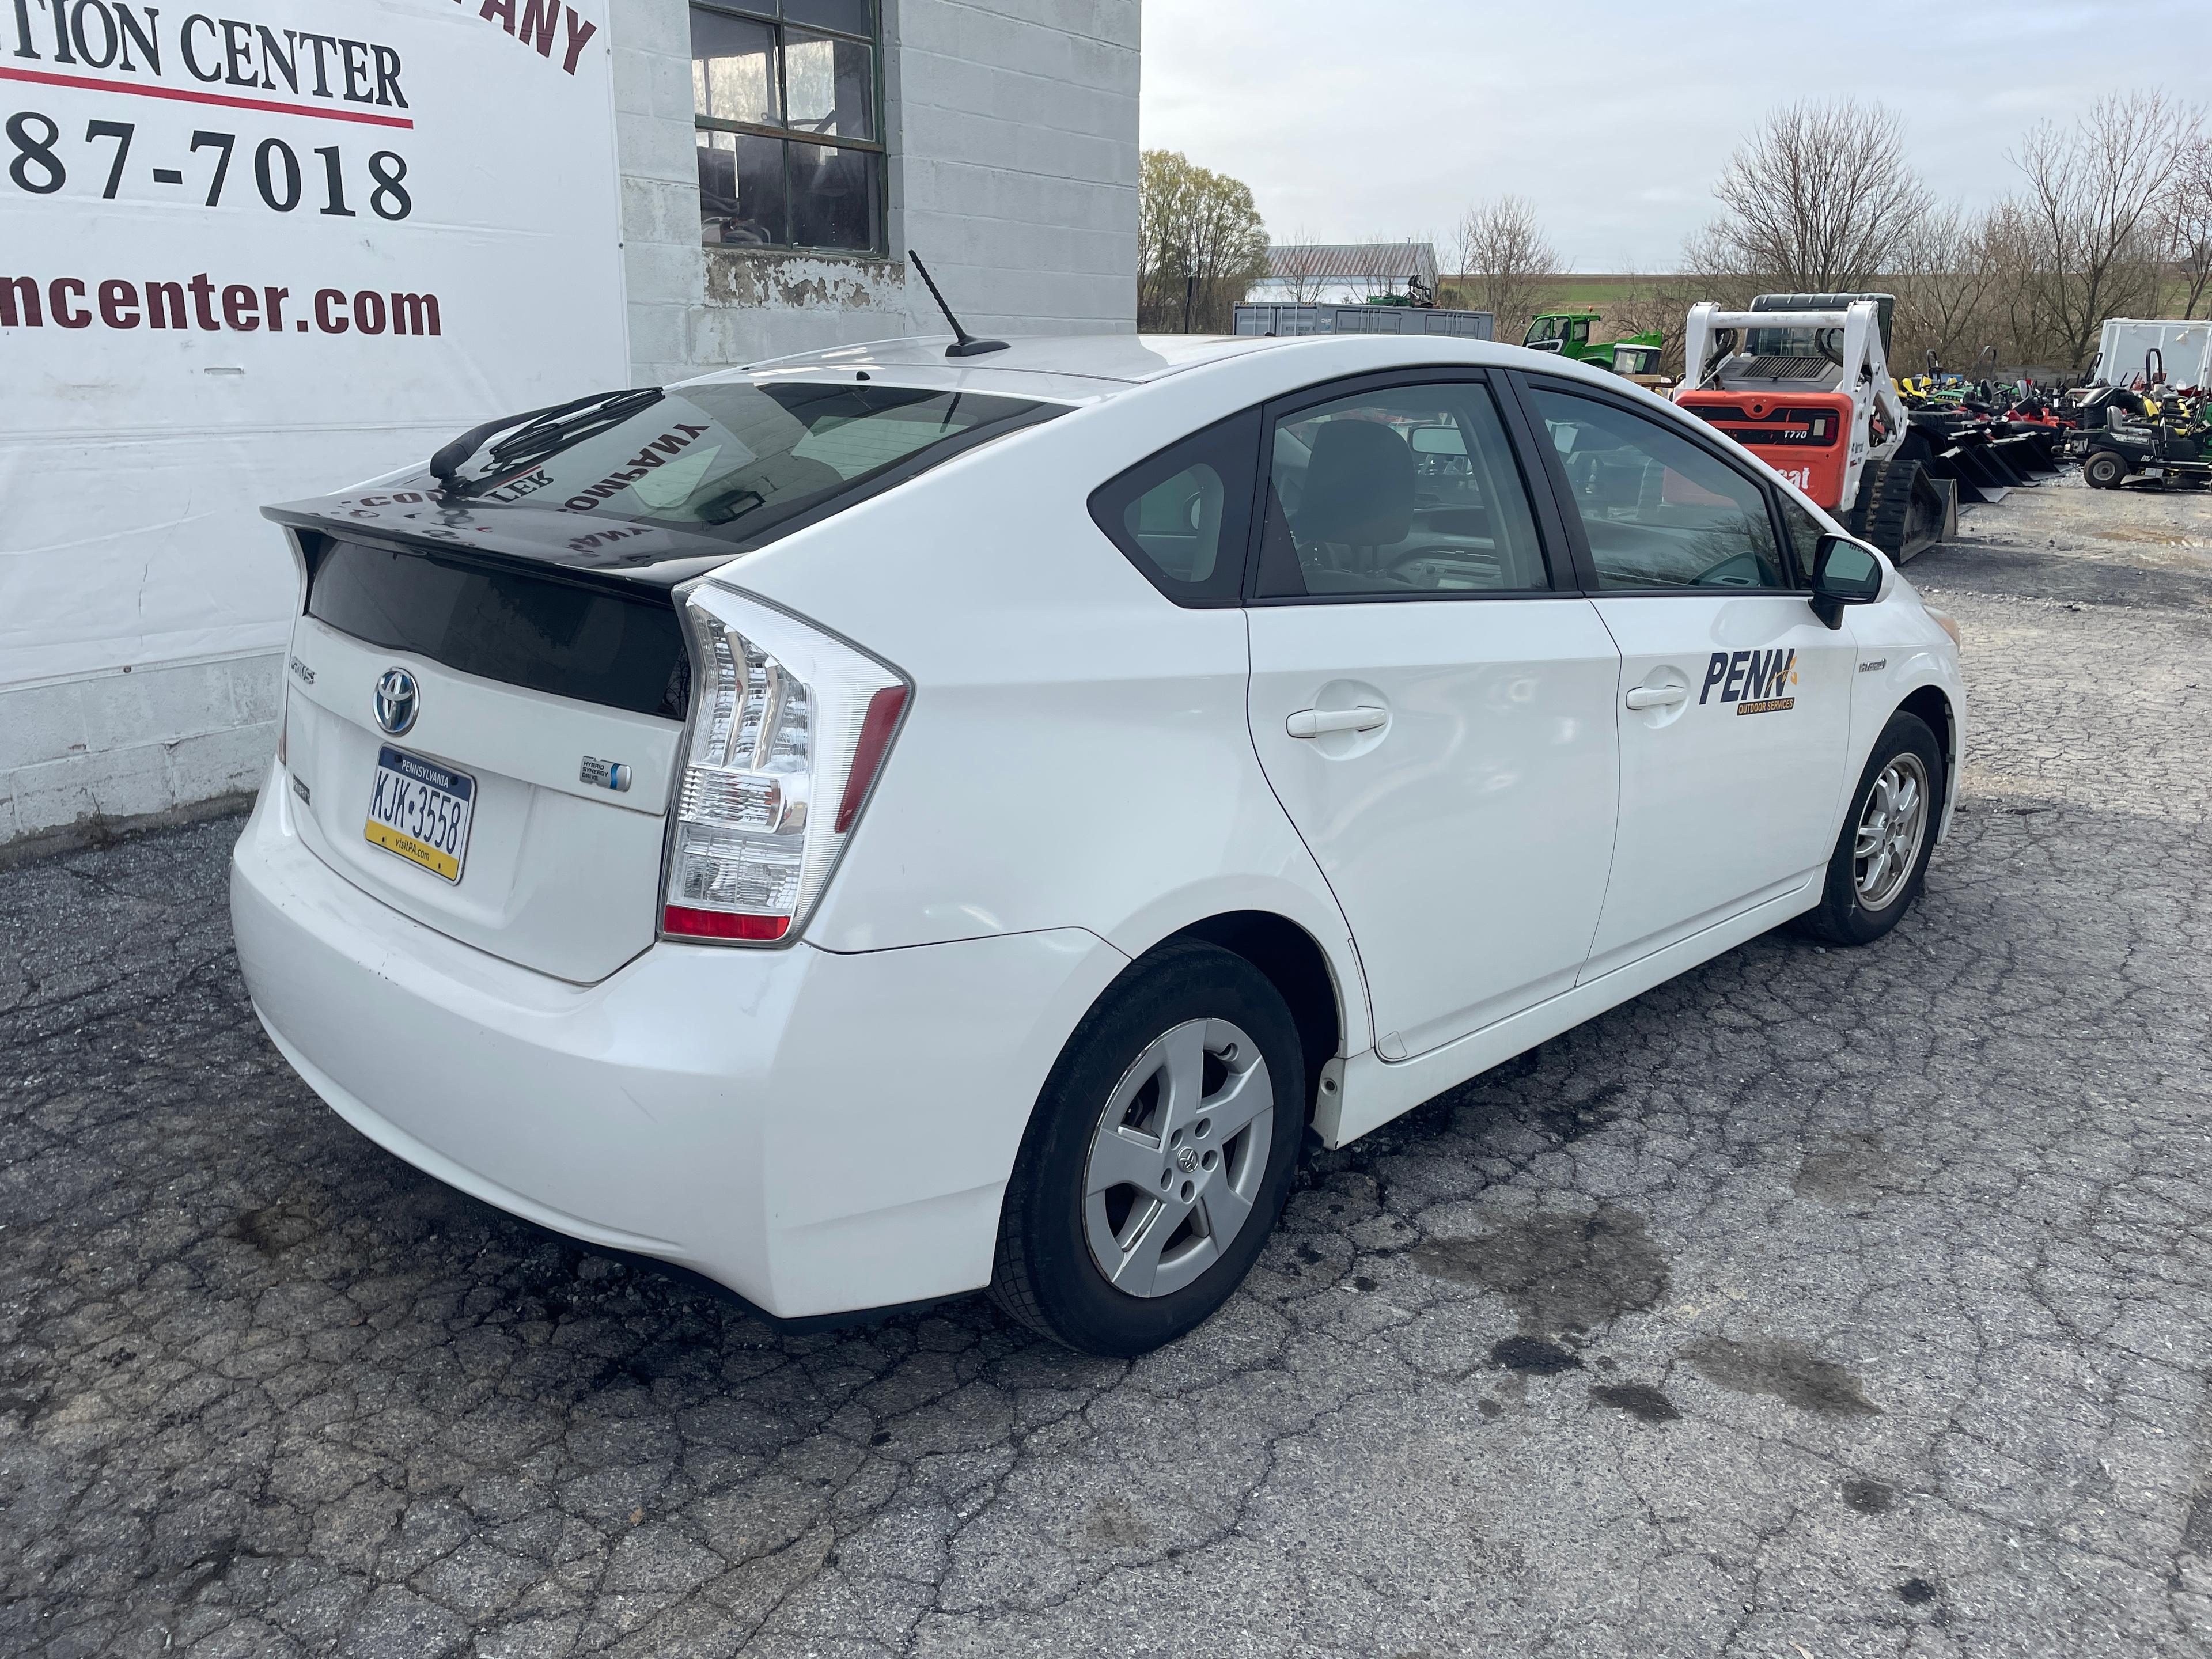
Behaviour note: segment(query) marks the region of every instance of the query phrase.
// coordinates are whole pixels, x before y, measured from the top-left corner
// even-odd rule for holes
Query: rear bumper
[[[233,856],[232,914],[240,960],[258,1014],[283,1054],[325,1101],[374,1141],[440,1180],[559,1232],[693,1267],[780,1318],[805,1318],[962,1293],[988,1282],[1001,1195],[1033,1103],[1067,1033],[1127,958],[1087,931],[1064,929],[861,954],[656,945],[597,986],[576,987],[497,959],[415,922],[332,872],[294,834],[281,774],[264,791]]]

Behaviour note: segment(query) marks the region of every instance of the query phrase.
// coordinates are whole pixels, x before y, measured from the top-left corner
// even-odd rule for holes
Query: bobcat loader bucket
[[[1935,477],[1920,460],[1900,456],[1869,465],[1863,476],[1858,501],[1844,522],[1852,533],[1876,545],[1900,565],[1956,535],[1958,493],[1954,482]]]

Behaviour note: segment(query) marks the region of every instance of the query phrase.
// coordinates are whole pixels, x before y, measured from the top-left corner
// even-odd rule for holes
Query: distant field
[[[1547,301],[1559,309],[1571,302],[1588,301],[1595,303],[1643,294],[1680,292],[1693,279],[1669,274],[1568,274],[1557,277],[1547,292]],[[1443,286],[1455,286],[1460,279],[1447,274],[1439,279]]]
[[[1601,309],[1605,304],[1639,295],[1649,296],[1656,291],[1677,292],[1685,279],[1670,276],[1635,276],[1615,274],[1573,275],[1561,277],[1547,292],[1545,305],[1549,310]]]
[[[1664,295],[1678,295],[1689,291],[1690,278],[1668,274],[1576,273],[1560,276],[1545,289],[1538,309],[1543,312],[1594,310],[1601,312],[1639,300],[1648,304]],[[1440,286],[1448,290],[1455,286],[1455,278],[1448,275],[1442,277]],[[1455,296],[1447,295],[1446,304]]]

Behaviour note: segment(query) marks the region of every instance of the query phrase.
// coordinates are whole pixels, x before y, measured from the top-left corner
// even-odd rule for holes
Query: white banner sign
[[[280,533],[257,515],[264,502],[325,492],[404,465],[479,420],[627,383],[611,80],[603,0],[221,0],[219,9],[125,0],[0,0],[0,684],[282,644],[295,582]]]

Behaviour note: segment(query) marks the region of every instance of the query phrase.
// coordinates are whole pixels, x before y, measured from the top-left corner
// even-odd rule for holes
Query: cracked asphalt
[[[14,1656],[781,1654],[2064,1656],[2197,1655],[2212,1646],[2212,1089],[2206,1032],[2212,1000],[2212,564],[2203,497],[2102,498],[2135,538],[2099,538],[2102,513],[2049,489],[1969,516],[1967,541],[1912,567],[1963,623],[1975,711],[1964,807],[1918,912],[1877,947],[1837,952],[1786,931],[1756,941],[1315,1163],[1248,1288],[1192,1339],[1132,1364],[1076,1358],[1025,1335],[979,1299],[848,1332],[781,1338],[690,1284],[565,1243],[441,1187],[376,1149],[319,1104],[269,1047],[249,1011],[228,942],[224,867],[234,820],[128,842],[0,874],[0,1650]]]

